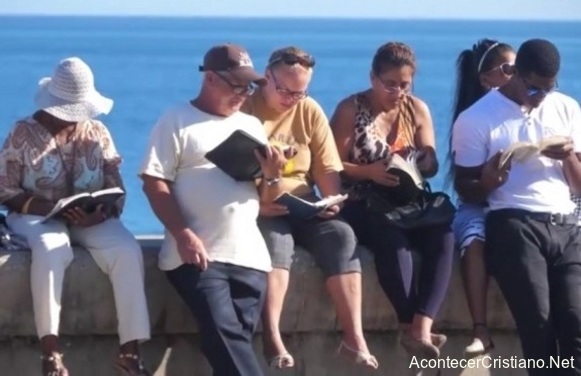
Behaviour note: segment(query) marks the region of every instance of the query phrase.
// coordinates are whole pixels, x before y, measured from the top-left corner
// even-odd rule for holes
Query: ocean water
[[[429,105],[434,120],[440,161],[445,160],[455,77],[454,64],[458,53],[483,37],[498,39],[517,46],[526,39],[540,37],[553,41],[561,51],[562,61],[559,90],[581,100],[581,23],[465,21],[276,19],[220,18],[150,18],[16,17],[0,16],[0,140],[4,139],[15,120],[34,112],[33,98],[39,78],[50,75],[58,60],[71,56],[78,56],[86,60],[94,69],[98,90],[116,101],[112,113],[102,119],[109,128],[124,159],[122,171],[129,194],[123,220],[135,234],[161,232],[162,227],[151,211],[142,191],[137,173],[152,126],[166,107],[195,96],[199,87],[200,75],[197,69],[206,51],[211,45],[233,41],[247,47],[258,69],[262,70],[271,51],[282,46],[296,44],[316,56],[317,64],[310,92],[330,117],[339,100],[349,94],[368,87],[371,60],[376,48],[386,41],[400,41],[410,44],[416,52],[419,68],[414,81],[414,92]],[[444,188],[445,166],[431,182],[434,189]]]

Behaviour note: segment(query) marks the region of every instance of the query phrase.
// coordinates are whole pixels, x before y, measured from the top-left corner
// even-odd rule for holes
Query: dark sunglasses
[[[525,86],[527,96],[532,97],[536,96],[541,95],[545,96],[557,90],[558,90],[558,84],[559,83],[555,82],[555,85],[549,88],[544,88],[546,89],[536,87],[536,86],[528,84],[525,80],[524,78],[520,80],[522,80]]]
[[[247,95],[247,96],[251,95],[255,92],[257,87],[254,83],[250,83],[247,85],[241,85],[233,84],[229,79],[219,72],[217,71],[213,71],[216,75],[229,85],[234,93],[238,95]]]
[[[291,53],[284,53],[269,62],[268,66],[272,66],[280,62],[283,62],[288,65],[293,65],[298,64],[302,66],[307,68],[311,68],[315,66],[315,60],[313,56],[309,55],[298,55]]]

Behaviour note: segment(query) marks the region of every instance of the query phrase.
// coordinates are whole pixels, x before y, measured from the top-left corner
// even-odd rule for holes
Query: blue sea
[[[549,22],[383,20],[204,18],[28,17],[0,16],[0,140],[4,138],[15,120],[34,112],[33,98],[38,80],[51,74],[59,59],[71,56],[79,56],[88,62],[94,70],[98,89],[116,101],[112,113],[102,119],[107,124],[124,159],[122,170],[128,192],[124,221],[135,234],[162,232],[161,225],[154,216],[142,192],[137,174],[151,128],[164,109],[179,101],[183,101],[196,96],[200,82],[200,75],[197,69],[206,51],[211,45],[233,41],[247,47],[257,67],[262,70],[271,50],[287,45],[299,45],[317,57],[317,65],[310,92],[330,116],[339,100],[345,96],[368,86],[370,65],[375,49],[386,41],[395,40],[411,44],[417,55],[419,67],[414,84],[414,92],[428,103],[434,120],[440,160],[445,160],[455,77],[455,60],[460,51],[483,37],[498,39],[517,46],[526,39],[540,37],[554,41],[562,54],[562,69],[559,81],[559,90],[581,100],[581,23]],[[433,180],[432,185],[436,190],[444,187],[445,167]]]

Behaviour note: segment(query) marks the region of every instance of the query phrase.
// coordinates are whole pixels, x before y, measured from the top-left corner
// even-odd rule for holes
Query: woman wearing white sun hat
[[[147,375],[139,355],[138,342],[150,339],[149,319],[144,290],[144,272],[141,248],[119,219],[123,201],[118,201],[114,207],[99,206],[90,213],[78,207],[69,210],[60,217],[41,222],[59,199],[80,193],[115,187],[123,188],[119,167],[121,159],[115,148],[109,132],[105,126],[94,118],[111,110],[114,101],[104,97],[95,89],[93,73],[88,65],[79,58],[73,57],[60,61],[52,77],[41,79],[35,99],[37,110],[33,115],[17,121],[0,151],[0,202],[9,208],[7,222],[14,232],[26,237],[32,253],[31,282],[35,322],[43,353],[42,364],[43,376],[68,376],[58,344],[58,334],[62,287],[65,270],[73,258],[71,242],[79,244],[88,250],[102,271],[107,273],[112,284],[117,309],[120,352],[114,364],[123,375]]]

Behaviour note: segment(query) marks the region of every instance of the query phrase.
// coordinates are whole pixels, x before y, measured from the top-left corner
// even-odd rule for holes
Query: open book
[[[536,143],[525,141],[514,142],[509,148],[503,152],[500,158],[498,168],[501,169],[505,168],[507,164],[510,160],[518,162],[522,162],[550,148],[563,146],[565,144],[569,141],[568,137],[556,135],[543,139]]]
[[[344,201],[348,198],[348,195],[339,195],[329,196],[316,202],[310,202],[284,191],[274,202],[287,207],[289,211],[289,215],[305,219],[310,218],[330,207]]]
[[[254,153],[256,148],[264,154],[265,144],[243,130],[236,130],[225,140],[212,150],[206,153],[205,158],[207,159],[234,179],[240,181],[251,181],[260,178],[262,174],[261,168],[259,162]]]
[[[422,189],[424,180],[416,164],[416,153],[411,153],[409,157],[406,159],[397,154],[392,154],[386,169],[387,172],[396,175],[400,178],[400,186],[404,189],[415,187]]]
[[[120,197],[126,194],[120,187],[115,187],[97,191],[90,193],[81,193],[61,199],[56,203],[51,212],[46,215],[42,221],[42,223],[53,217],[61,215],[64,211],[76,207],[80,207],[89,213],[95,210],[99,204],[103,204],[105,208],[112,207]]]

